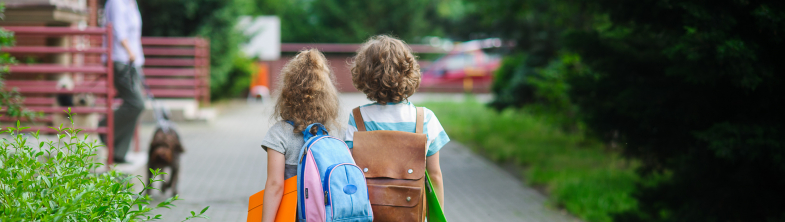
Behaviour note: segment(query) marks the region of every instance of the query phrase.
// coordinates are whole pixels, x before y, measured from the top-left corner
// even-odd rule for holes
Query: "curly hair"
[[[403,101],[413,94],[420,85],[421,77],[420,68],[408,45],[398,39],[385,35],[373,36],[365,43],[361,46],[353,60],[351,67],[351,72],[353,85],[360,91],[366,94],[367,98],[380,104],[395,103]]]
[[[322,123],[329,129],[341,129],[338,119],[340,111],[338,93],[335,85],[335,78],[324,55],[316,49],[302,50],[282,68],[279,84],[279,95],[275,105],[273,117],[282,120],[286,120],[294,122],[294,133],[299,133],[305,130],[307,126],[313,123]]]

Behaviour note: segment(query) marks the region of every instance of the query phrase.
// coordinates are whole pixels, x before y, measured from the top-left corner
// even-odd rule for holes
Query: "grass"
[[[432,110],[438,118],[452,140],[461,142],[477,152],[498,163],[511,163],[521,168],[526,182],[532,185],[543,188],[548,195],[552,205],[563,208],[585,221],[594,222],[611,222],[613,213],[635,208],[637,204],[631,195],[634,190],[637,177],[634,171],[637,163],[623,158],[616,152],[608,151],[602,143],[594,139],[585,137],[583,132],[567,133],[551,122],[553,118],[545,115],[535,115],[529,112],[510,109],[500,113],[476,101],[468,100],[464,102],[431,102],[419,104]]]

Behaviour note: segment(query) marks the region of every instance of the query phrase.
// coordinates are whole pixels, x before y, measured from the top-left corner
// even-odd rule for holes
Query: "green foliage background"
[[[623,140],[629,144],[625,152],[644,161],[643,175],[653,175],[665,172],[671,173],[671,180],[652,186],[641,186],[637,196],[642,204],[639,212],[629,212],[618,217],[618,221],[785,221],[785,207],[781,202],[785,197],[785,122],[783,118],[785,97],[783,89],[783,67],[778,58],[785,57],[782,33],[785,27],[785,4],[781,1],[634,1],[594,1],[599,13],[606,14],[613,25],[602,29],[573,31],[565,35],[565,45],[571,50],[580,54],[593,73],[575,76],[571,81],[573,87],[572,98],[580,105],[588,123],[598,132],[620,130]]]
[[[780,203],[785,195],[785,163],[783,107],[782,66],[778,59],[783,57],[783,32],[785,28],[785,3],[778,1],[709,1],[689,0],[677,1],[655,0],[633,1],[607,0],[581,1],[561,0],[553,1],[523,0],[519,1],[476,1],[477,12],[486,16],[481,24],[518,43],[512,55],[507,57],[498,73],[493,90],[497,97],[491,106],[501,109],[508,107],[540,107],[549,112],[564,113],[567,126],[584,121],[594,135],[625,144],[623,151],[627,156],[643,161],[639,172],[643,178],[668,178],[655,183],[640,181],[635,196],[640,204],[638,208],[618,213],[613,221],[785,221],[785,206]],[[618,132],[618,137],[608,137],[614,132]]]
[[[263,15],[276,15],[281,18],[282,42],[323,43],[359,43],[374,35],[385,34],[392,35],[409,42],[416,42],[422,37],[432,35],[448,35],[454,28],[446,24],[456,24],[463,21],[471,6],[460,0],[420,0],[400,1],[384,0],[380,1],[300,0],[255,0],[250,8],[254,10],[250,14]]]

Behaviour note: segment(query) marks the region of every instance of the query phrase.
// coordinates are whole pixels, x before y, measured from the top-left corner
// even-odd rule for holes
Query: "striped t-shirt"
[[[380,130],[391,130],[409,132],[415,133],[416,127],[416,107],[409,102],[402,102],[398,103],[391,103],[387,105],[383,105],[376,103],[364,105],[360,107],[364,123],[367,131]],[[428,143],[427,156],[430,156],[436,153],[450,140],[439,121],[430,109],[424,108],[424,117],[423,130],[426,134]],[[354,132],[358,131],[353,115],[350,113],[349,126],[346,133],[345,141],[351,149],[353,146],[353,138]]]

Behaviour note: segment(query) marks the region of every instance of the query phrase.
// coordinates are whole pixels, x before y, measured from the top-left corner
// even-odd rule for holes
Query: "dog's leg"
[[[168,186],[172,188],[173,191],[172,196],[176,196],[178,193],[177,185],[179,169],[179,161],[175,161],[173,165],[171,166],[172,170],[171,178],[169,182]]]

